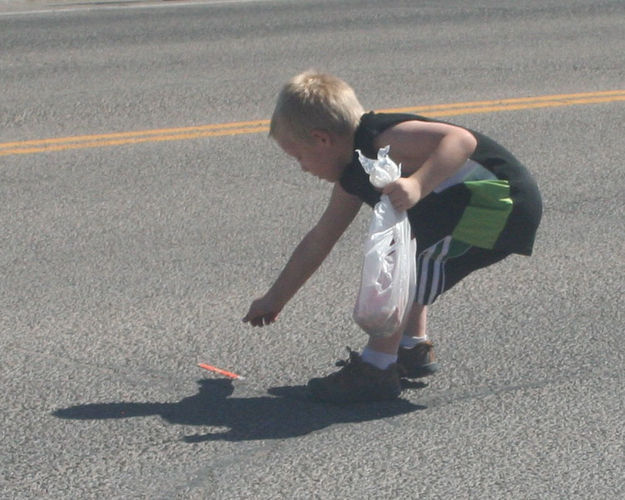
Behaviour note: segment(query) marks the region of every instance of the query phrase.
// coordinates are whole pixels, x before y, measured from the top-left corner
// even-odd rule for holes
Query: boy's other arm
[[[337,181],[334,187],[328,205],[317,224],[307,233],[295,249],[285,267],[267,293],[262,297],[254,301],[243,321],[255,326],[261,326],[274,322],[280,311],[318,268],[330,252],[335,244],[356,216],[362,203],[360,199],[347,193]]]
[[[386,186],[383,192],[388,195],[397,211],[408,210],[421,199],[429,194],[444,181],[455,174],[465,163],[477,146],[477,140],[470,132],[460,127],[447,124],[416,121],[407,121],[389,129],[379,137],[377,142],[391,145],[390,154],[395,161],[402,164],[402,172],[408,175]]]

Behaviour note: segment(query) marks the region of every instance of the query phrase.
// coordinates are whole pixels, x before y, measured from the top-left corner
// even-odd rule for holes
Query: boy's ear
[[[313,129],[310,133],[313,140],[322,144],[327,145],[331,143],[332,137],[330,133],[325,130],[321,129]]]

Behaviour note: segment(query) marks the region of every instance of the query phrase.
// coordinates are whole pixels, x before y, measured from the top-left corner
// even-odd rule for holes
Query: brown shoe
[[[400,348],[398,354],[398,363],[401,376],[408,378],[420,378],[434,374],[439,368],[438,364],[435,360],[433,345],[429,340],[418,344],[413,349]]]
[[[385,370],[379,369],[363,361],[359,354],[349,349],[350,355],[348,360],[338,362],[336,366],[343,366],[340,370],[325,377],[311,379],[308,383],[308,389],[313,396],[320,400],[337,404],[347,404],[351,403],[390,400],[397,398],[401,392],[401,387],[398,366],[395,362]]]

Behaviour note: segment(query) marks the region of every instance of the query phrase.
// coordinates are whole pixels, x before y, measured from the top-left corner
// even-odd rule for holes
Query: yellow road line
[[[262,132],[269,130],[265,124],[261,126],[232,128],[227,126],[213,130],[192,130],[197,127],[189,127],[189,132],[182,129],[180,133],[171,132],[171,130],[163,129],[156,133],[150,131],[113,134],[105,134],[98,136],[86,136],[49,139],[12,143],[13,147],[3,148],[7,143],[0,143],[0,156],[68,150],[143,143],[191,139],[214,136],[222,136]]]
[[[99,147],[154,142],[195,139],[199,138],[268,132],[268,120],[248,121],[175,128],[76,136],[0,143],[0,156],[16,155]],[[391,112],[407,112],[420,114],[424,116],[443,118],[453,116],[529,109],[559,107],[625,101],[625,90],[606,91],[506,99],[486,101],[478,101],[388,109],[380,111]]]
[[[600,92],[546,96],[541,97],[468,102],[455,104],[449,104],[402,108],[395,108],[386,111],[399,112],[407,112],[418,113],[425,116],[442,117],[455,116],[465,114],[492,113],[490,112],[556,107],[613,102],[620,101],[625,101],[625,90]]]

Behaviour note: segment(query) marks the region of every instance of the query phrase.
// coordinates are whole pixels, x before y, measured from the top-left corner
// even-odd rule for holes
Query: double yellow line
[[[20,155],[67,150],[154,142],[184,140],[211,137],[268,132],[268,120],[249,121],[176,128],[65,137],[0,143],[0,156]],[[409,112],[425,116],[442,118],[460,115],[542,108],[548,108],[625,101],[625,90],[608,91],[540,96],[536,97],[481,101],[387,109],[382,111],[389,112]]]
[[[164,129],[160,129],[92,135],[85,135],[68,137],[0,143],[0,156],[27,154],[87,148],[91,148],[153,142],[181,140],[215,136],[222,136],[262,132],[267,130],[268,120],[263,120],[254,121]]]
[[[520,98],[486,101],[481,101],[402,108],[396,108],[387,111],[416,113],[424,116],[439,117],[446,117],[469,114],[474,114],[542,108],[548,108],[625,101],[625,90],[607,91],[540,96],[536,97]]]

